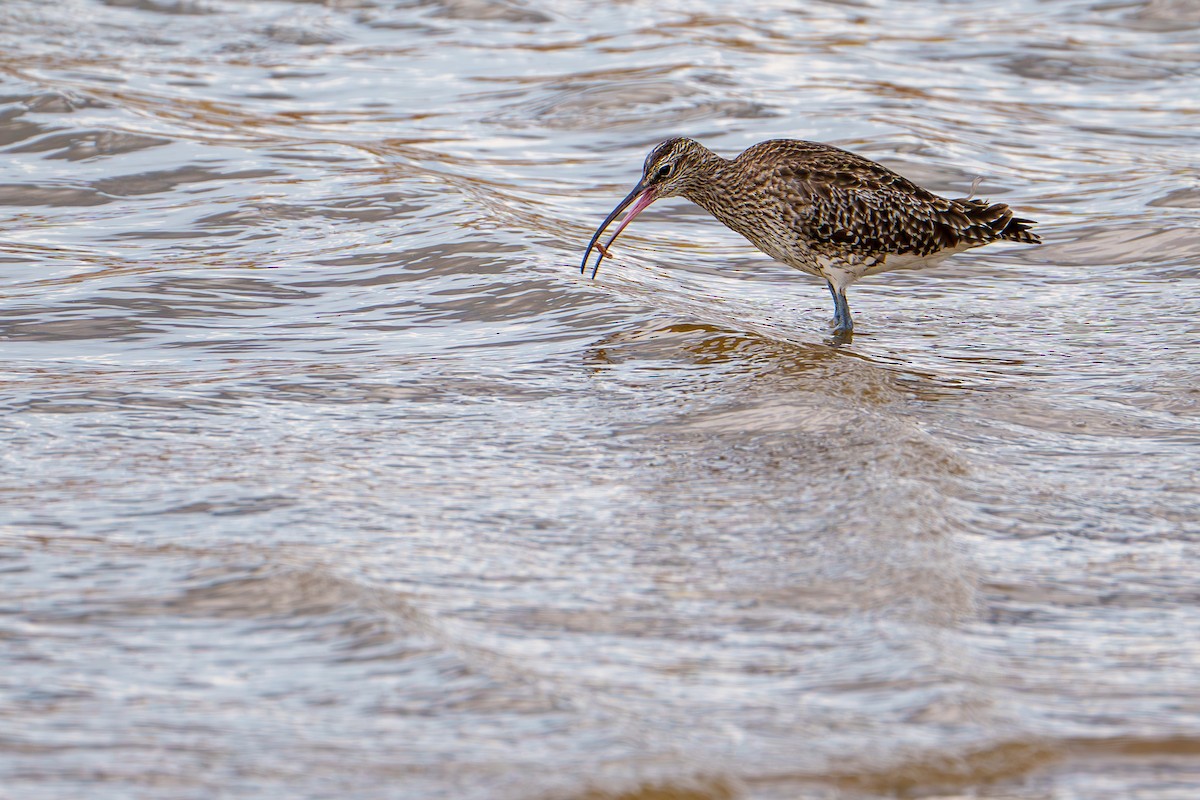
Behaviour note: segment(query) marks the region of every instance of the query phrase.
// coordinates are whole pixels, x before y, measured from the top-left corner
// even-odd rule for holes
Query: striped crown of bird
[[[591,277],[619,235],[639,213],[659,198],[682,196],[696,204],[776,261],[824,279],[835,301],[834,333],[851,335],[853,323],[845,293],[847,287],[864,276],[897,269],[927,267],[955,253],[999,240],[1035,244],[1041,241],[1029,228],[1033,221],[1014,217],[1008,205],[966,198],[948,199],[930,192],[880,164],[831,145],[801,140],[769,140],[752,146],[733,159],[723,158],[692,139],[679,137],[659,143],[646,158],[641,179],[595,231],[582,260],[581,274],[593,249],[599,250]],[[625,208],[629,211],[605,244],[598,240]]]

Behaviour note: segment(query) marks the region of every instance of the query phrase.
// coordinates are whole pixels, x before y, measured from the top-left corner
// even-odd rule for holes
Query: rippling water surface
[[[606,800],[940,797],[1194,799],[1200,792],[1200,247],[1198,162],[1200,15],[1194,2],[1063,0],[726,4],[707,2],[92,0],[0,3],[0,454],[0,797],[464,798]],[[577,273],[589,233],[637,178],[647,148],[673,134],[690,134],[724,155],[781,135],[833,142],[870,156],[947,195],[978,191],[1039,221],[1043,247],[990,246],[928,271],[867,278],[850,292],[860,333],[848,345],[828,339],[829,296],[816,281],[774,263],[685,201],[659,203],[632,227],[594,282]]]

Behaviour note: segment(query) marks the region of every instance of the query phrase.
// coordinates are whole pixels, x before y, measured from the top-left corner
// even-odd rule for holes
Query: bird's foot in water
[[[839,344],[844,344],[852,341],[854,329],[853,320],[848,314],[843,315],[839,314],[833,318],[830,322],[832,329],[832,342]]]
[[[847,337],[852,335],[854,331],[854,327],[852,319],[847,315],[839,315],[832,318],[829,322],[832,328],[832,333],[836,336],[842,337],[843,336]]]

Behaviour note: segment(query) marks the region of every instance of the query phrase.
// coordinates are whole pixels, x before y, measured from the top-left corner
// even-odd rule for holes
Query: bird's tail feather
[[[985,229],[989,235],[987,240],[1005,240],[1024,243],[1037,244],[1041,242],[1041,238],[1030,230],[1030,226],[1037,224],[1032,220],[1014,217],[1011,209],[1005,203],[996,203],[990,204],[986,201],[966,198],[952,200],[975,226]]]

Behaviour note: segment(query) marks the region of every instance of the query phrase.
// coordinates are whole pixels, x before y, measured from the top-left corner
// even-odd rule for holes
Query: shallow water
[[[1200,185],[1196,182],[1200,14],[1189,2],[754,3],[737,10],[706,2],[261,2],[209,0],[11,0],[0,5],[0,402],[4,435],[0,551],[0,797],[571,798],[1194,798],[1200,790],[1200,387]],[[828,338],[829,296],[816,281],[771,262],[685,201],[660,202],[632,226],[593,282],[576,268],[590,231],[635,182],[647,148],[671,134],[689,134],[728,156],[761,139],[790,136],[833,142],[882,161],[945,195],[978,191],[1039,221],[1043,247],[985,247],[927,272],[870,277],[850,290],[859,333],[849,345]]]

